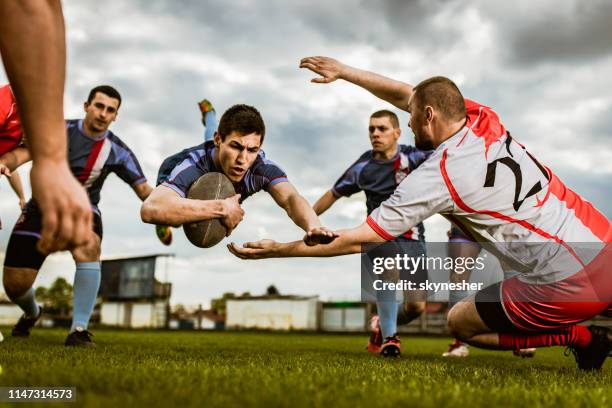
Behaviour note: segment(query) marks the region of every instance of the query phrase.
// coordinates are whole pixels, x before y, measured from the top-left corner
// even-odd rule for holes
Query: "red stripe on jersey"
[[[90,176],[91,172],[100,152],[103,145],[106,139],[104,138],[95,142],[89,155],[85,166],[81,174],[77,178],[82,184],[86,182]]]
[[[610,243],[612,240],[612,226],[607,218],[602,214],[589,202],[585,200],[573,191],[565,186],[563,182],[555,175],[550,171],[551,177],[549,187],[549,191],[561,201],[564,202],[567,208],[573,210],[576,216],[582,223],[586,227],[596,236],[605,243]]]
[[[413,239],[413,232],[414,231],[410,230],[402,235],[404,236],[402,237],[409,239]]]
[[[484,139],[485,147],[485,158],[487,155],[490,145],[498,141],[507,132],[501,123],[497,114],[490,108],[468,99],[464,99],[466,110],[466,114],[467,118],[466,122],[466,126],[470,128],[475,135]]]
[[[375,220],[370,216],[368,216],[366,222],[379,236],[386,240],[390,241],[395,240],[395,237],[390,234],[377,224]]]
[[[441,174],[452,198],[459,208],[469,213],[473,213],[486,215],[511,223],[516,223],[533,232],[547,239],[551,239],[562,245],[584,266],[585,265],[571,247],[557,236],[552,235],[533,225],[523,220],[518,220],[503,214],[494,211],[486,210],[475,210],[468,206],[461,198],[454,187],[446,170],[445,166],[447,155],[447,149],[445,149],[440,163]]]

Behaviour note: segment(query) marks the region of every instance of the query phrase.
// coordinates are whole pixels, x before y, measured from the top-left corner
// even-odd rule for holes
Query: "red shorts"
[[[522,282],[517,276],[504,281],[501,286],[501,298],[504,311],[511,323],[518,329],[536,331],[549,330],[579,323],[601,314],[612,317],[612,268],[609,263],[612,259],[612,251],[609,243],[583,270],[561,281],[549,284],[530,284]]]
[[[612,317],[612,245],[607,244],[593,260],[579,272],[563,280],[548,284],[535,284],[523,282],[516,276],[483,289],[476,293],[476,307],[481,318],[490,329],[500,333],[516,331],[541,331],[552,330],[576,324],[600,315]]]

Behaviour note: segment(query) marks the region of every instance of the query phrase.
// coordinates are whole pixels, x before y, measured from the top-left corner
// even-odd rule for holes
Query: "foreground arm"
[[[67,142],[63,111],[63,97],[66,61],[64,24],[60,0],[22,0],[18,1],[0,1],[0,50],[6,71],[18,104],[25,133],[29,140],[29,148],[34,162],[30,173],[33,197],[37,200],[42,213],[42,225],[41,238],[38,243],[39,250],[46,253],[84,244],[90,238],[92,217],[90,203],[84,189],[72,175],[66,160]]]
[[[413,87],[406,83],[388,78],[375,73],[358,69],[344,64],[332,58],[320,56],[303,58],[300,63],[300,68],[306,68],[322,76],[315,78],[310,82],[319,83],[329,83],[338,79],[342,79],[364,88],[379,98],[385,100],[403,110],[407,110],[408,106],[408,102],[413,92]]]
[[[315,203],[313,207],[314,212],[319,216],[332,206],[338,199],[332,192],[333,191],[329,190],[321,196]]]
[[[242,219],[244,212],[241,208],[238,201],[240,197],[238,194],[225,200],[199,200],[183,198],[171,188],[161,185],[151,192],[144,202],[141,208],[141,217],[144,222],[161,225],[181,225],[185,223],[201,221],[219,218],[228,229],[228,234],[235,228]]]
[[[242,259],[255,259],[289,257],[327,257],[351,254],[361,252],[361,245],[367,243],[385,242],[368,224],[365,223],[355,228],[337,231],[338,237],[332,243],[325,245],[308,246],[302,241],[297,241],[286,243],[281,243],[271,240],[263,240],[256,242],[247,242],[240,247],[234,243],[228,245],[229,252]]]
[[[284,209],[296,225],[303,229],[307,233],[303,240],[310,245],[315,245],[319,243],[330,243],[337,235],[324,227],[322,227],[319,219],[310,204],[300,195],[292,184],[288,182],[283,182],[270,187],[269,191],[272,196],[278,205]]]

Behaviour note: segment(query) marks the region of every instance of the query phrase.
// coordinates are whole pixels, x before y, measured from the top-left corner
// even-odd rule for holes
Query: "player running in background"
[[[593,205],[565,186],[551,170],[540,163],[506,131],[495,112],[488,107],[464,98],[454,83],[445,77],[435,77],[422,81],[416,87],[369,72],[347,66],[327,57],[310,57],[302,60],[300,66],[321,74],[313,82],[328,83],[340,78],[356,84],[411,114],[409,125],[414,132],[416,147],[423,149],[435,149],[431,156],[402,182],[392,196],[371,213],[366,222],[355,228],[338,232],[340,236],[332,244],[309,247],[298,241],[284,244],[269,240],[228,246],[231,252],[244,259],[292,256],[333,256],[360,252],[362,243],[390,241],[435,213],[440,213],[466,231],[509,267],[519,271],[519,275],[481,290],[453,307],[449,312],[448,321],[453,336],[472,345],[490,349],[511,350],[534,347],[567,346],[573,352],[580,370],[599,370],[612,349],[612,329],[577,324],[599,315],[612,316],[612,288],[609,265],[612,258],[612,225]],[[585,251],[585,244],[595,245],[596,252]]]
[[[370,115],[368,131],[372,149],[362,154],[356,162],[352,164],[336,182],[333,187],[321,196],[312,207],[319,216],[328,209],[341,197],[348,197],[360,191],[364,191],[366,196],[366,206],[368,215],[393,193],[400,182],[426,159],[430,153],[421,151],[410,145],[398,144],[401,133],[399,121],[395,113],[388,110],[380,110]],[[401,349],[400,341],[397,331],[397,324],[407,324],[422,314],[426,304],[425,293],[416,293],[416,291],[404,291],[404,302],[398,304],[394,291],[377,291],[377,315],[373,316],[370,325],[372,331],[368,344],[368,351],[386,356],[399,356]],[[409,244],[400,246],[412,257],[425,256],[424,226],[420,223],[395,240]],[[427,281],[427,270],[421,266],[413,277],[415,282]]]
[[[333,240],[336,235],[321,225],[318,217],[308,203],[288,180],[284,171],[273,162],[266,158],[261,148],[265,134],[265,124],[259,112],[254,107],[246,105],[234,105],[223,114],[212,141],[186,149],[164,160],[159,170],[156,188],[143,205],[141,211],[142,220],[148,223],[177,226],[185,223],[213,219],[219,219],[226,226],[228,236],[245,215],[239,204],[250,196],[261,190],[267,191],[279,206],[284,209],[295,224],[306,232],[303,240],[310,245]],[[237,195],[223,200],[196,200],[187,198],[190,187],[203,175],[210,172],[219,172],[227,176],[234,186]],[[207,118],[206,126],[211,126]]]
[[[87,330],[89,320],[93,311],[101,279],[100,258],[102,231],[102,220],[98,205],[103,184],[109,174],[113,172],[130,185],[140,199],[145,200],[152,191],[133,152],[108,128],[116,118],[121,104],[121,96],[113,87],[103,85],[92,89],[84,106],[85,118],[81,120],[69,120],[65,121],[68,143],[68,160],[71,172],[88,192],[93,220],[93,231],[88,242],[70,250],[77,266],[74,281],[73,318],[70,332],[65,342],[66,346],[95,347]],[[28,202],[10,237],[5,258],[3,280],[5,292],[24,312],[12,331],[14,337],[27,337],[43,311],[36,302],[32,285],[47,255],[37,250],[37,243],[40,238],[42,224],[40,208],[35,198]]]

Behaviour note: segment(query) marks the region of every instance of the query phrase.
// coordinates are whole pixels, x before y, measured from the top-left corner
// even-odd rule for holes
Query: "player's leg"
[[[101,247],[102,225],[100,216],[94,212],[94,233],[89,241],[85,244],[76,248],[71,251],[76,264],[76,269],[73,288],[73,318],[69,334],[65,343],[66,346],[72,346],[95,347],[95,343],[91,339],[91,334],[88,330],[88,326],[95,304],[101,281],[101,272],[100,257]]]
[[[560,302],[553,303],[535,302],[514,302],[507,299],[514,294],[504,294],[500,282],[484,289],[454,306],[449,313],[449,326],[453,334],[461,340],[482,348],[502,350],[512,350],[556,346],[569,346],[576,356],[579,368],[584,369],[599,369],[612,348],[612,330],[594,326],[589,327],[575,324],[602,313],[610,305],[604,302]],[[521,283],[517,278],[512,278],[508,289],[520,293],[527,290],[528,285]],[[529,320],[521,320],[520,316],[530,316]],[[567,324],[560,323],[559,318],[564,318]],[[518,313],[511,312],[512,318],[508,314],[507,310],[513,310]]]
[[[40,317],[42,310],[35,300],[35,292],[33,284],[40,268],[44,262],[46,256],[37,250],[36,245],[40,238],[41,220],[40,212],[34,206],[28,205],[14,228],[7,247],[4,265],[3,278],[4,289],[7,296],[21,308],[24,313],[12,330],[12,335],[16,337],[25,337],[29,335],[31,329]]]
[[[205,127],[204,138],[204,142],[208,141],[213,140],[214,133],[216,132],[218,124],[216,118],[216,113],[211,101],[204,99],[198,103],[198,105],[202,115],[202,123]]]
[[[462,258],[468,258],[475,259],[481,251],[481,246],[467,237],[456,227],[451,227],[449,233],[448,256],[453,259]],[[468,344],[455,338],[449,346],[448,350],[441,355],[444,357],[467,357],[469,354]],[[449,282],[456,283],[469,282],[472,270],[456,270],[451,271],[449,278]],[[449,291],[449,311],[455,305],[470,295],[470,291],[460,290]]]

